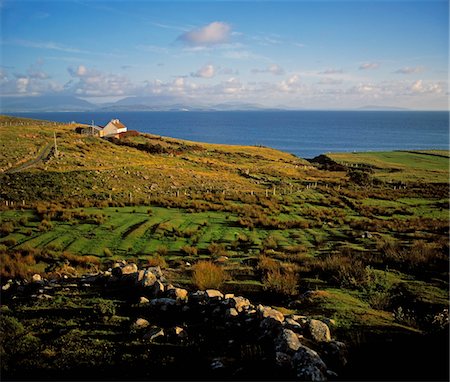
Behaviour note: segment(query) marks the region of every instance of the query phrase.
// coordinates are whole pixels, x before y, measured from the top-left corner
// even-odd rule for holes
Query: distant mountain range
[[[170,97],[128,97],[113,103],[94,104],[82,99],[71,96],[41,96],[37,97],[27,96],[25,97],[0,97],[0,112],[46,112],[106,111],[220,111],[243,110],[267,110],[268,108],[262,105],[247,103],[238,103],[234,102],[211,105],[206,105],[198,104],[192,105]],[[279,109],[273,108],[273,110],[281,110]]]
[[[244,111],[269,110],[296,110],[294,109],[280,106],[280,107],[269,108],[259,104],[232,102],[211,105],[201,104],[189,104],[182,100],[171,97],[152,96],[142,97],[129,97],[113,102],[101,104],[94,104],[85,100],[72,96],[35,96],[13,97],[0,97],[0,112],[61,112],[94,111],[200,111],[235,111],[240,110]],[[405,108],[389,106],[366,105],[357,110],[388,111],[393,111],[410,110]]]

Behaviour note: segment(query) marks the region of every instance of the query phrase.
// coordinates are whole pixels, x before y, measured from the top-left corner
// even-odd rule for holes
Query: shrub
[[[190,246],[186,245],[182,247],[181,246],[181,250],[184,254],[189,256],[193,256],[197,255],[197,248]]]
[[[49,221],[45,219],[43,220],[42,220],[38,227],[38,230],[42,232],[48,231],[48,230],[52,228],[52,223]]]
[[[225,279],[225,273],[223,269],[219,266],[209,261],[200,261],[193,266],[193,270],[192,281],[196,287],[202,290],[211,288],[216,289],[220,288]]]
[[[222,244],[216,243],[214,242],[210,244],[207,249],[212,257],[216,258],[227,255],[227,252],[224,245]]]
[[[17,240],[14,238],[9,238],[4,240],[3,239],[2,244],[8,247],[12,247],[16,245],[17,244]]]
[[[161,245],[163,246],[159,246],[156,250],[156,252],[159,256],[163,256],[163,257],[167,255],[168,253],[168,247],[164,245]]]
[[[289,296],[297,294],[298,284],[298,277],[296,273],[291,269],[287,268],[288,269],[283,269],[273,270],[269,271],[263,278],[264,289],[279,294]]]
[[[100,317],[110,317],[114,315],[115,315],[116,310],[116,306],[114,302],[110,300],[107,300],[101,299],[94,308],[94,312]]]
[[[167,268],[167,263],[164,258],[160,255],[159,254],[155,254],[147,259],[147,266],[151,267],[155,267],[158,266],[161,268]]]
[[[0,233],[5,236],[13,232],[14,230],[14,224],[11,222],[5,222],[0,225]]]

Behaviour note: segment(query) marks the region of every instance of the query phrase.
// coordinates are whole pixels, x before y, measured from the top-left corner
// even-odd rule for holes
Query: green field
[[[427,333],[433,330],[433,317],[448,306],[449,158],[447,151],[341,153],[327,154],[323,161],[311,162],[268,148],[204,144],[148,135],[109,141],[74,133],[74,126],[24,120],[28,125],[11,126],[9,117],[0,117],[0,143],[5,153],[0,159],[0,253],[2,282],[10,278],[30,278],[35,272],[47,277],[62,274],[67,267],[78,274],[105,271],[121,258],[140,266],[161,265],[169,282],[192,290],[197,287],[192,278],[192,267],[200,260],[209,260],[226,271],[226,279],[221,288],[228,292],[245,295],[295,313],[332,318],[336,321],[334,329],[342,338],[357,342],[360,332],[381,334],[387,338],[393,333]],[[40,160],[39,154],[50,142],[55,129],[61,155]]]

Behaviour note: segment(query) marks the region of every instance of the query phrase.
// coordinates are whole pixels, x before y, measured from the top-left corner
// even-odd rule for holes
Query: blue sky
[[[396,106],[414,109],[448,109],[448,1],[286,1],[247,1],[243,2],[225,1],[82,1],[46,1],[2,0],[0,4],[1,18],[1,50],[0,89],[3,96],[73,95],[98,103],[134,96],[152,97],[155,102],[180,102],[205,105],[226,102],[250,102],[266,106],[317,109],[350,109],[368,105]]]

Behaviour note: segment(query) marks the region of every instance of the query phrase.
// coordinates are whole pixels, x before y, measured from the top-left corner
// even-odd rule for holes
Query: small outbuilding
[[[127,127],[120,122],[119,119],[112,119],[111,121],[100,130],[100,137],[117,137],[119,134],[127,132]]]

